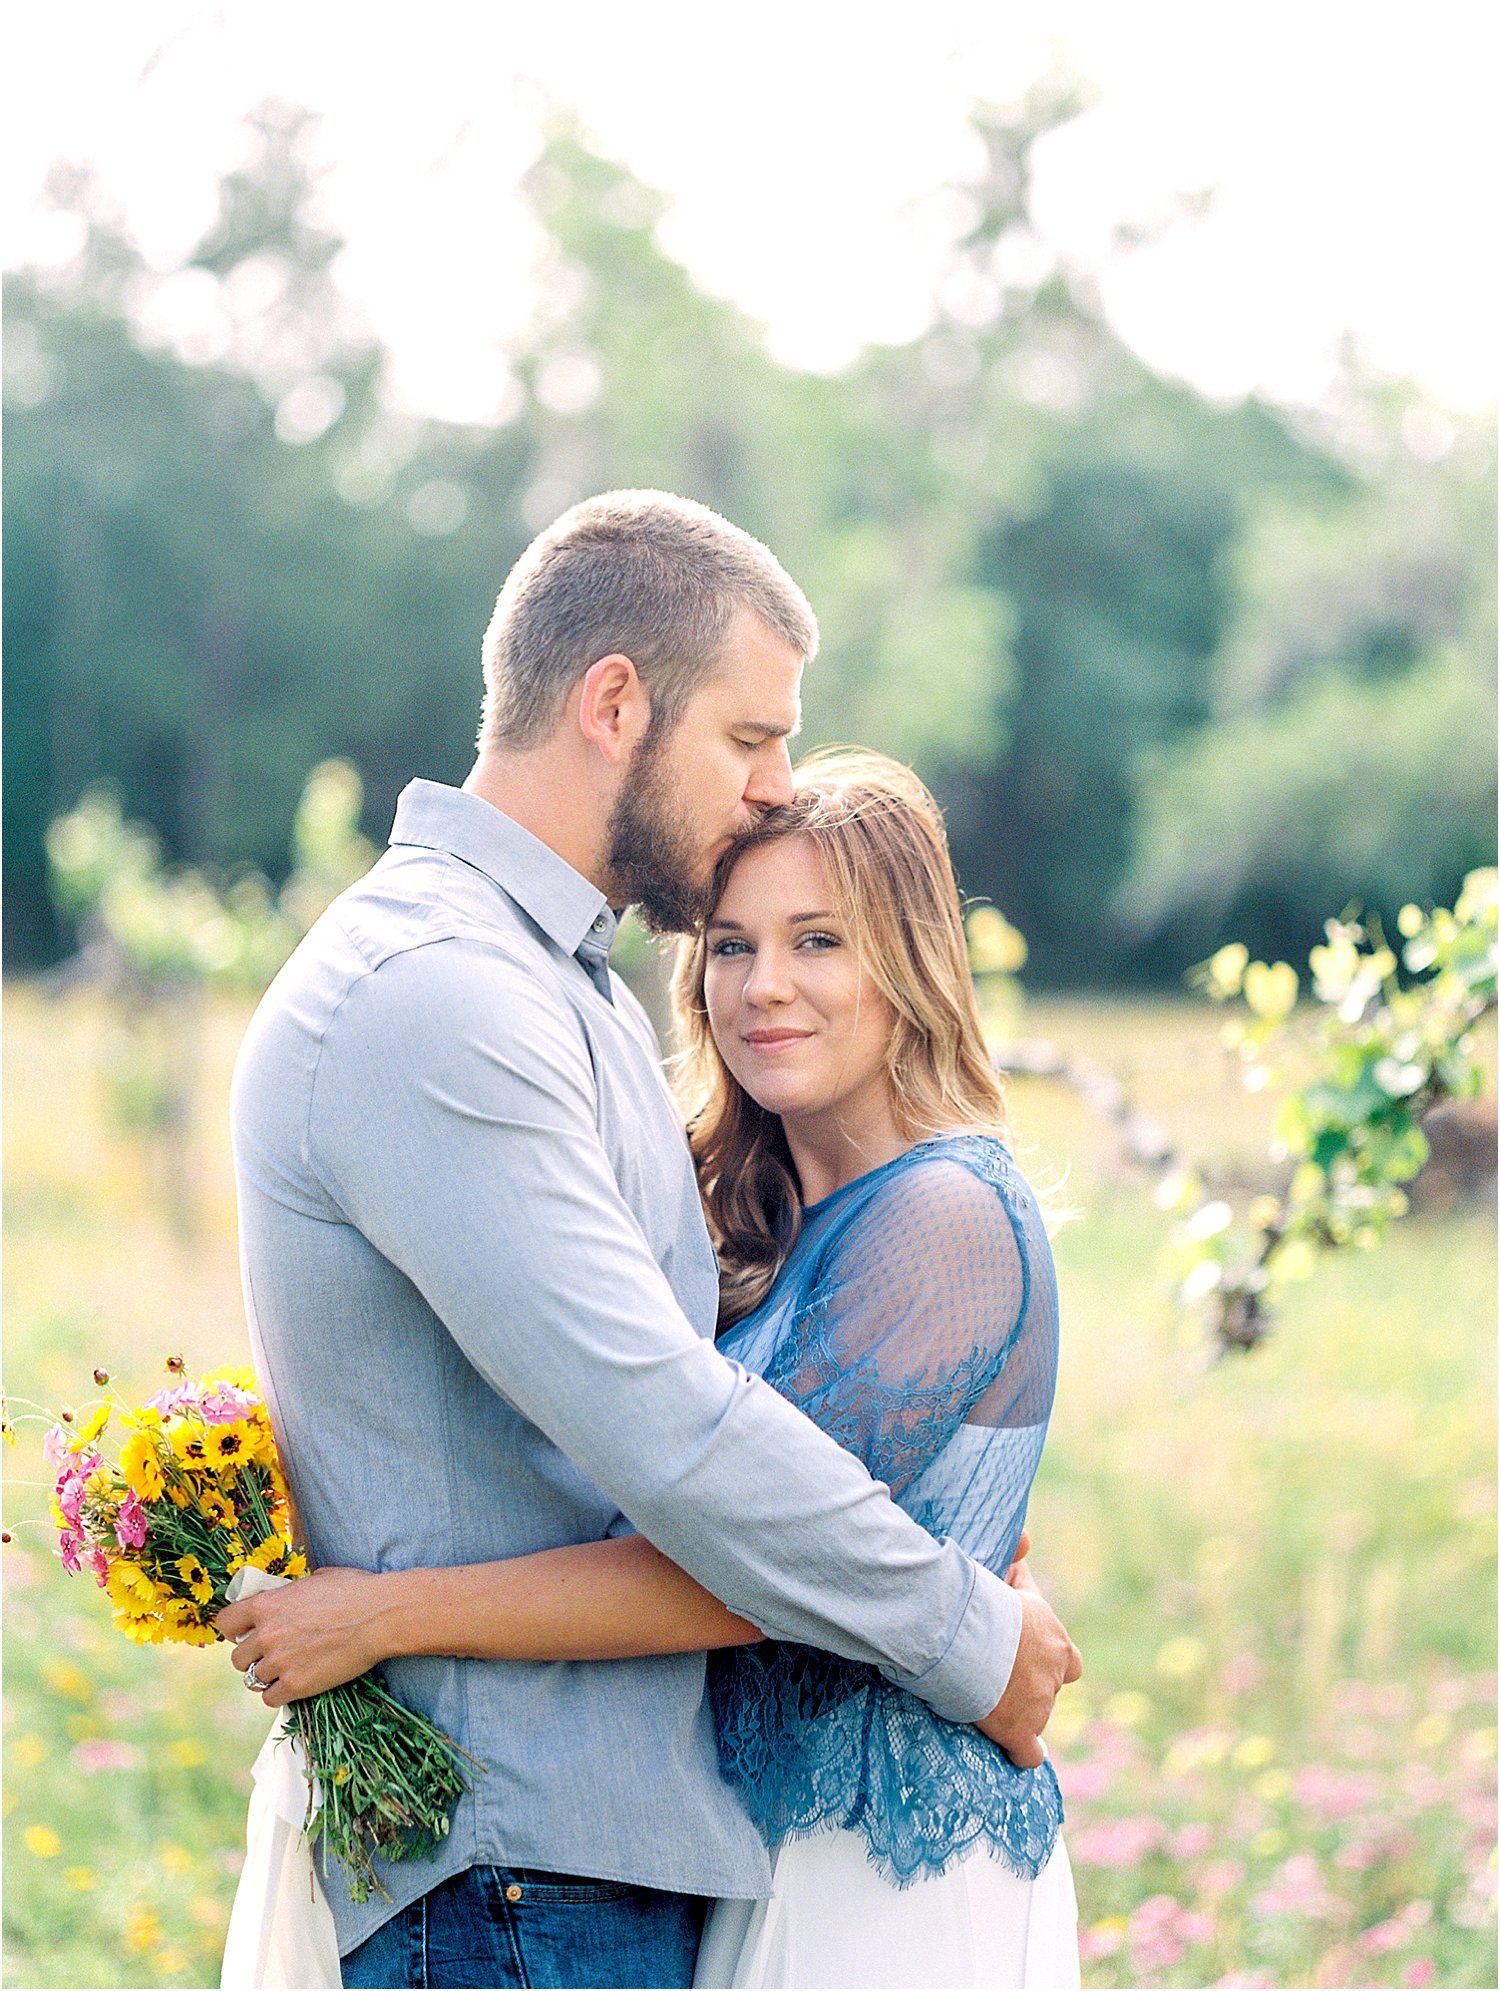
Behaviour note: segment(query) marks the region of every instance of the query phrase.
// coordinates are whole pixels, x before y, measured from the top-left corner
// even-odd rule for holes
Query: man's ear
[[[622,653],[612,653],[594,662],[580,679],[576,719],[582,736],[609,762],[617,764],[629,758],[650,724],[650,700],[631,659]]]

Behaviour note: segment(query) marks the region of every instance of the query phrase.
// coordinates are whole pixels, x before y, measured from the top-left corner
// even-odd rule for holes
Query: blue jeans
[[[449,1879],[395,1914],[341,1962],[345,1987],[481,1987],[486,1991],[512,1987],[690,1987],[706,1908],[702,1899],[620,1883],[525,1869],[477,1866]]]

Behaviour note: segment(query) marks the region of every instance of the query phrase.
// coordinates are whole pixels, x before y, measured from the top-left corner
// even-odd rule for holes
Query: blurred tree
[[[1387,409],[1387,445],[1357,483],[1292,504],[1278,493],[1262,501],[1239,546],[1232,576],[1236,609],[1215,672],[1212,723],[1139,765],[1140,835],[1118,909],[1139,933],[1202,954],[1232,930],[1258,951],[1305,952],[1320,931],[1328,906],[1357,902],[1387,922],[1404,902],[1448,903],[1464,875],[1493,858],[1495,801],[1494,582],[1494,457],[1490,435],[1453,429],[1441,460],[1426,458],[1401,441],[1401,424],[1420,437],[1432,413],[1408,398]]]

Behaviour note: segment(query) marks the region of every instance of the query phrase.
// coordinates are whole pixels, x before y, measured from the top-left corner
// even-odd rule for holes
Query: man
[[[772,1391],[715,1352],[716,1273],[687,1151],[643,1011],[607,966],[617,907],[634,900],[660,930],[685,928],[702,909],[715,861],[758,810],[788,799],[800,673],[817,640],[808,603],[765,548],[703,507],[655,492],[614,493],[573,508],[529,548],[505,582],[483,649],[487,694],[478,758],[461,792],[417,781],[401,796],[388,854],[320,920],[266,995],[243,1047],[232,1098],[245,1288],[258,1364],[315,1561],[371,1569],[468,1564],[635,1529],[765,1632],[865,1660],[954,1720],[974,1721],[1022,1763],[1042,1759],[1038,1734],[1077,1655],[1040,1595],[1010,1588],[913,1524],[855,1461]],[[389,1685],[486,1764],[436,1860],[386,1867],[387,1900],[354,1906],[337,1880],[328,1887],[348,1984],[689,1984],[702,1895],[754,1898],[770,1891],[766,1852],[718,1775],[700,1654],[585,1665],[530,1665],[422,1658],[387,1663]]]

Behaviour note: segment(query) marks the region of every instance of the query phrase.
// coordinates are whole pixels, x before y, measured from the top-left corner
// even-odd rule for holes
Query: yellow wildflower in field
[[[1253,1854],[1262,1857],[1271,1857],[1283,1851],[1288,1843],[1286,1831],[1274,1827],[1265,1829],[1254,1836],[1250,1842],[1250,1849]]]
[[[1157,1671],[1165,1677],[1178,1679],[1187,1678],[1202,1668],[1207,1658],[1207,1648],[1202,1640],[1192,1636],[1184,1635],[1168,1641],[1158,1650],[1155,1662]]]
[[[1241,1740],[1233,1749],[1233,1762],[1238,1767],[1246,1769],[1258,1769],[1269,1763],[1275,1755],[1275,1745],[1270,1738],[1263,1736],[1250,1736]]]
[[[123,1932],[124,1941],[127,1948],[141,1954],[155,1947],[161,1942],[164,1932],[158,1919],[152,1910],[141,1904],[136,1904],[129,1910]]]
[[[23,1842],[27,1850],[37,1858],[53,1858],[60,1852],[62,1844],[60,1836],[53,1828],[43,1825],[32,1825],[25,1828],[23,1835]]]
[[[90,1701],[94,1695],[94,1685],[86,1672],[74,1662],[62,1659],[49,1659],[44,1665],[42,1671],[43,1682],[50,1692],[82,1702]]]
[[[150,1432],[138,1430],[127,1440],[121,1454],[120,1467],[127,1484],[141,1500],[151,1502],[161,1498],[166,1481]]]
[[[158,1847],[158,1857],[163,1867],[169,1872],[177,1876],[181,1876],[191,1872],[194,1864],[191,1854],[180,1844],[169,1842]]]
[[[1451,1720],[1444,1713],[1432,1713],[1417,1723],[1413,1731],[1413,1740],[1418,1748],[1436,1748],[1447,1740],[1452,1730]]]
[[[151,1960],[158,1974],[170,1976],[179,1974],[188,1968],[190,1960],[186,1952],[175,1946],[165,1946],[155,1952]]]
[[[75,1865],[63,1869],[63,1878],[66,1885],[73,1891],[82,1892],[93,1891],[98,1885],[97,1876],[91,1866]]]
[[[1153,1711],[1153,1702],[1144,1694],[1134,1689],[1126,1689],[1114,1694],[1106,1703],[1103,1710],[1105,1718],[1123,1727],[1134,1728],[1147,1720]]]
[[[207,1751],[201,1743],[191,1738],[182,1738],[169,1745],[168,1753],[174,1763],[183,1768],[194,1768],[200,1766],[207,1761]]]
[[[18,1736],[11,1744],[10,1751],[13,1763],[20,1769],[33,1769],[48,1758],[50,1752],[48,1744],[39,1736],[32,1734]]]
[[[1255,1779],[1252,1788],[1256,1796],[1267,1802],[1277,1802],[1287,1796],[1291,1788],[1290,1776],[1282,1769],[1269,1769]]]

